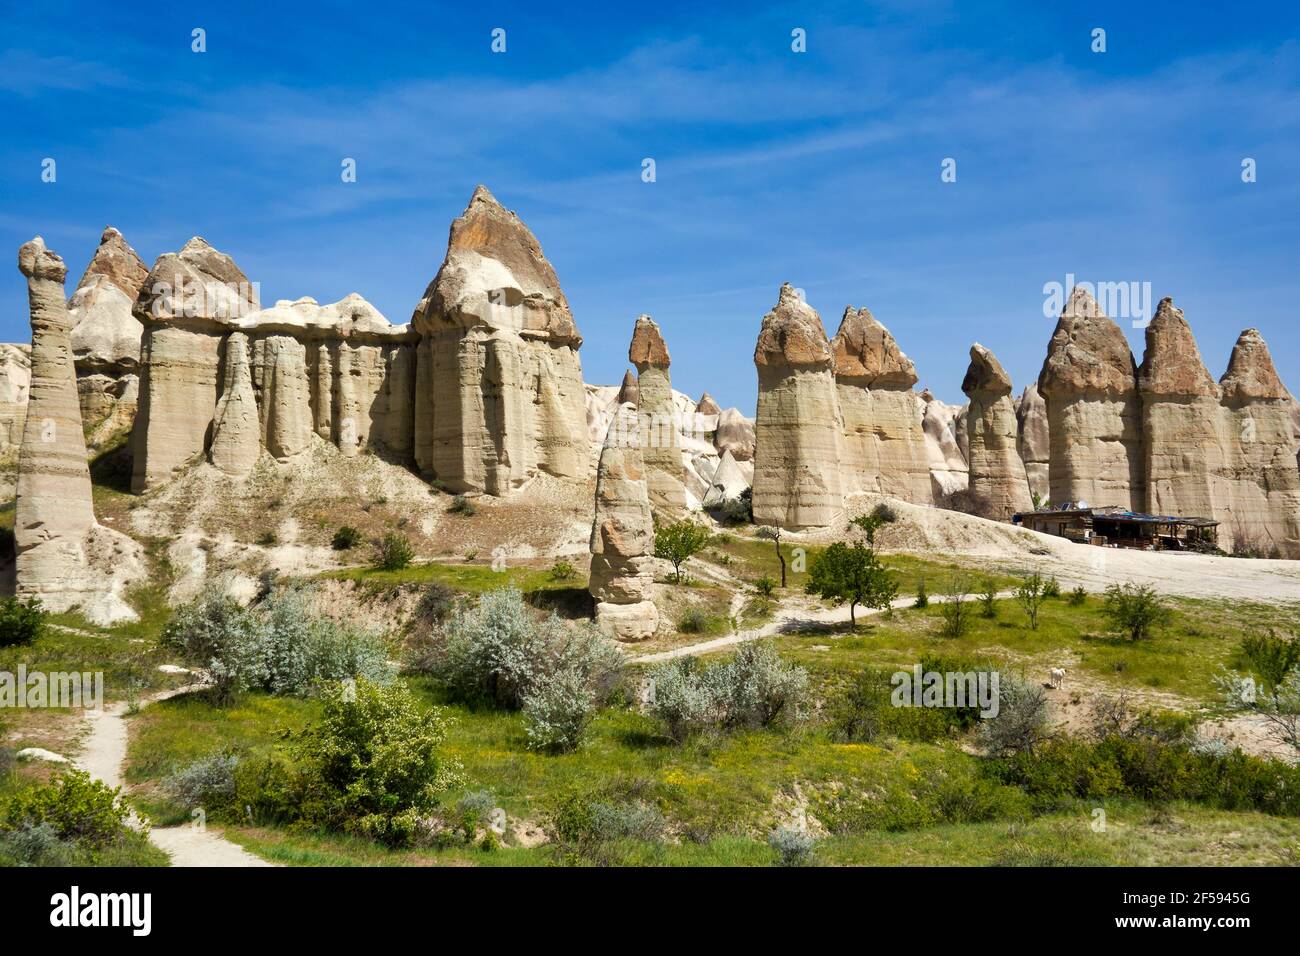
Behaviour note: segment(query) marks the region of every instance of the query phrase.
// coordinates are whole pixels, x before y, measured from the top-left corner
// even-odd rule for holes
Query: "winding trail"
[[[169,855],[173,866],[194,867],[256,867],[273,865],[225,839],[216,830],[195,825],[182,825],[173,827],[151,828],[149,835],[150,841]],[[81,752],[73,763],[110,787],[123,786],[123,769],[127,755],[128,729],[125,719],[127,703],[119,702],[99,709],[85,711],[88,730]],[[199,689],[200,685],[189,685],[154,695],[141,702],[143,706]]]

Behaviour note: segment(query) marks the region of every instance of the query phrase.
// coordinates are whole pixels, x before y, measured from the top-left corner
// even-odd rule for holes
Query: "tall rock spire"
[[[636,321],[629,349],[629,360],[637,370],[638,409],[641,423],[642,451],[651,505],[655,512],[670,516],[686,511],[685,478],[679,435],[679,415],[673,395],[669,370],[671,359],[659,326],[647,315],[640,315]]]
[[[962,391],[971,399],[967,415],[969,489],[980,514],[996,520],[1008,521],[1014,513],[1028,510],[1032,506],[1025,469],[1016,447],[1017,425],[1014,405],[1011,399],[1012,381],[993,354],[977,342],[970,348],[970,364],[962,384]]]

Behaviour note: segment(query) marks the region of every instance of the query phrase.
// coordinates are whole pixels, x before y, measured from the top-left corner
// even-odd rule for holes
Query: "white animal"
[[[1066,675],[1066,669],[1054,667],[1050,671],[1050,676],[1049,685],[1054,689],[1061,687]]]

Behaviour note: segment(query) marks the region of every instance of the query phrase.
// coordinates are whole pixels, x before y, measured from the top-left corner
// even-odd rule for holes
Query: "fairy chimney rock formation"
[[[1012,383],[1009,376],[992,353],[977,342],[970,348],[970,364],[962,384],[962,390],[970,400],[967,416],[969,489],[979,514],[996,520],[1007,521],[1015,513],[1029,510],[1032,506],[1024,467],[1016,447],[1017,423],[1014,405],[1011,399]]]
[[[710,393],[706,391],[701,396],[696,405],[696,410],[699,415],[721,415],[721,409],[713,398]]]
[[[1221,407],[1219,388],[1203,364],[1194,336],[1180,309],[1166,296],[1145,331],[1146,347],[1137,380],[1142,402],[1143,442],[1147,496],[1144,510],[1156,514],[1213,518],[1216,512],[1217,485],[1226,468],[1225,417]]]
[[[872,492],[890,495],[915,503],[932,503],[933,492],[922,422],[923,412],[911,390],[918,378],[914,366],[887,329],[873,317],[868,309],[847,307],[831,346],[837,394],[844,425],[843,492]]]
[[[710,479],[708,489],[702,501],[703,507],[710,508],[723,505],[727,501],[738,499],[750,486],[731,452],[725,451]]]
[[[843,441],[843,422],[838,403],[831,348],[819,315],[787,282],[781,287],[777,305],[763,318],[754,356],[759,382],[755,432],[753,514],[755,523],[793,529],[829,526],[837,521],[842,511],[840,463]]]
[[[138,375],[143,325],[133,314],[133,306],[148,275],[148,269],[119,231],[110,226],[104,230],[98,247],[67,304],[72,322],[71,343],[78,373],[78,387],[83,419],[90,425],[105,423],[109,432],[131,425],[135,414],[138,396]]]
[[[1049,464],[1050,460],[1050,442],[1046,403],[1041,396],[1036,382],[1026,386],[1016,404],[1016,412],[1018,427],[1017,448],[1025,468],[1031,495],[1037,495],[1040,501],[1045,502],[1050,500]]]
[[[505,494],[541,471],[563,478],[586,478],[590,473],[584,390],[578,351],[582,341],[557,277],[535,237],[516,215],[502,207],[486,188],[479,185],[462,215],[452,223],[445,260],[414,311],[412,325],[419,336],[415,370],[414,457],[422,471],[440,480],[450,490]]]
[[[1096,507],[1113,506],[1140,511],[1145,500],[1144,467],[1141,434],[1141,406],[1136,387],[1136,367],[1123,330],[1103,313],[1095,300],[1084,288],[1075,287],[1063,311],[1050,342],[1038,385],[1047,406],[1051,447],[1049,477],[1052,503],[1083,502]]]
[[[121,589],[140,572],[140,547],[128,537],[99,526],[95,519],[71,342],[72,322],[63,293],[67,267],[38,237],[20,247],[17,265],[27,280],[32,329],[31,386],[19,459],[15,512],[16,590],[20,597],[39,597],[49,610],[62,611],[77,605],[96,624],[136,618],[134,612],[121,598]]]
[[[640,399],[637,379],[630,370],[625,373],[616,400],[616,405],[629,404],[639,407]]]
[[[1220,545],[1300,559],[1300,474],[1296,470],[1297,440],[1292,421],[1294,400],[1278,376],[1268,348],[1257,329],[1243,330],[1234,346],[1227,370],[1219,383],[1225,416],[1224,427],[1227,435],[1226,502],[1220,503]]]
[[[227,340],[224,352],[224,374],[221,394],[216,411],[214,433],[210,454],[212,464],[227,474],[238,476],[247,475],[253,468],[260,454],[259,419],[250,366],[248,339],[244,333],[232,333]]]
[[[669,370],[671,359],[659,327],[648,315],[642,315],[636,320],[629,350],[629,360],[638,371],[637,386],[642,451],[651,506],[656,513],[674,515],[686,511],[685,480],[679,435],[679,416],[672,390]]]
[[[589,589],[596,602],[596,622],[604,632],[622,641],[638,641],[653,635],[658,625],[658,610],[650,598],[653,580],[653,522],[642,453],[639,416],[636,407],[627,402],[617,408],[602,448],[597,469],[594,521],[590,538],[591,564]]]

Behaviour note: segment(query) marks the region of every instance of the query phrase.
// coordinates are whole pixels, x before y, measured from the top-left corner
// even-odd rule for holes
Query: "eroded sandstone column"
[[[658,610],[650,599],[653,580],[653,522],[641,446],[639,417],[635,406],[627,402],[619,406],[609,428],[598,462],[594,519],[590,541],[591,559],[589,589],[596,602],[596,621],[603,631],[621,641],[636,641],[652,636],[658,625]]]
[[[243,332],[230,333],[225,345],[223,386],[215,417],[214,435],[210,451],[210,460],[214,466],[229,475],[240,477],[250,474],[261,452],[259,415],[252,381],[248,339]]]
[[[831,349],[819,316],[787,283],[781,287],[777,305],[763,319],[754,358],[758,373],[759,388],[755,429],[753,516],[755,523],[793,529],[828,526],[836,522],[842,512],[841,469],[843,421],[837,398]]]
[[[686,511],[684,468],[678,432],[678,415],[672,392],[669,370],[671,359],[659,328],[648,315],[642,315],[636,321],[629,351],[629,360],[637,370],[638,409],[641,423],[642,451],[651,505],[656,512],[673,515]]]
[[[1014,405],[1011,399],[1012,384],[1009,376],[991,352],[977,343],[970,348],[970,364],[962,384],[962,390],[970,400],[967,416],[969,488],[979,514],[995,520],[1008,521],[1014,513],[1026,511],[1032,507],[1026,473],[1016,447],[1017,425]]]
[[[1039,390],[1047,404],[1051,447],[1049,475],[1052,504],[1084,502],[1093,507],[1116,506],[1140,511],[1145,500],[1144,463],[1141,436],[1141,404],[1136,390],[1136,367],[1123,330],[1103,313],[1089,292],[1076,286],[1058,322],[1039,379]]]
[[[894,496],[910,502],[928,504],[934,499],[922,423],[922,413],[911,390],[917,379],[914,365],[898,346],[890,332],[865,309],[847,308],[831,345],[839,406],[843,416],[845,435],[843,446],[843,489],[845,493],[872,492]]]
[[[1018,451],[1024,464],[1032,496],[1036,494],[1041,502],[1048,502],[1050,498],[1050,439],[1046,404],[1039,392],[1036,382],[1026,386],[1016,405],[1018,428]]]

